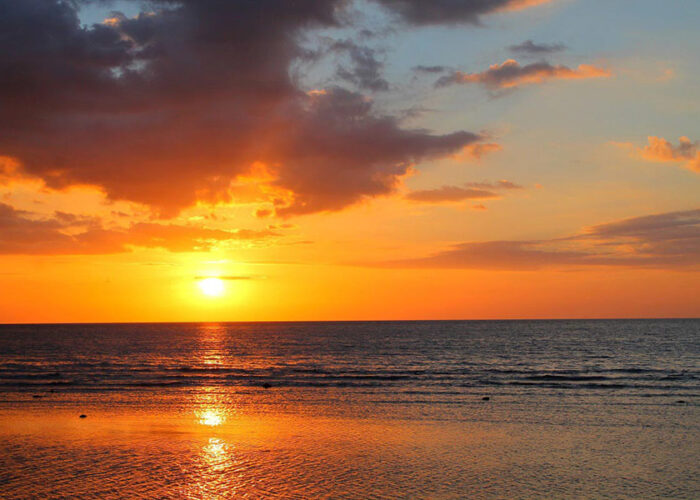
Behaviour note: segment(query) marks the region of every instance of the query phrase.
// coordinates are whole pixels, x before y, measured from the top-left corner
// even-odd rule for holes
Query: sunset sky
[[[0,0],[0,322],[167,321],[629,317],[700,317],[700,3],[696,0],[354,0],[167,0],[141,1]]]

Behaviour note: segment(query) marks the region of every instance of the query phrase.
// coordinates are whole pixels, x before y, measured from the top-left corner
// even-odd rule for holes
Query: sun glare
[[[199,414],[199,423],[203,425],[210,426],[218,426],[222,424],[225,419],[223,415],[215,410],[207,410]]]
[[[206,278],[199,281],[198,284],[201,290],[205,295],[213,297],[220,296],[224,293],[225,288],[224,283],[221,279],[212,277],[213,278]]]

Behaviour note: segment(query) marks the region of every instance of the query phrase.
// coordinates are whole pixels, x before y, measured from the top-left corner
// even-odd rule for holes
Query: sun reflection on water
[[[239,479],[235,473],[237,462],[233,452],[233,446],[218,437],[210,437],[201,448],[192,471],[191,481],[181,492],[181,498],[203,499],[236,498],[240,484]]]
[[[223,413],[215,409],[208,409],[198,413],[199,421],[200,424],[214,427],[221,425],[225,421],[225,417]]]
[[[201,444],[191,482],[184,491],[184,498],[211,499],[236,496],[239,486],[238,477],[235,472],[237,461],[233,452],[233,445],[228,442],[229,430],[225,424],[228,417],[235,413],[227,396],[226,389],[219,384],[217,369],[223,367],[226,361],[224,329],[218,324],[201,325],[198,339],[199,347],[198,363],[205,371],[207,375],[192,397],[192,404],[195,409],[195,421],[201,434],[206,440]]]
[[[224,359],[224,349],[225,343],[224,338],[224,331],[220,324],[207,324],[200,326],[200,350],[201,354],[200,358],[202,363],[208,367],[215,366],[219,366],[223,365]]]
[[[213,385],[205,385],[199,388],[201,392],[195,396],[195,401],[202,409],[196,412],[197,419],[199,424],[211,427],[216,427],[222,425],[226,419],[226,407],[223,403],[221,390]],[[200,332],[199,341],[200,345],[199,352],[199,362],[208,367],[217,366],[222,366],[224,359],[223,352],[224,340],[223,331],[221,325],[215,323],[200,325]]]
[[[208,444],[203,447],[203,458],[212,471],[217,471],[222,470],[230,459],[229,446],[226,442],[219,438],[213,437],[209,439]]]

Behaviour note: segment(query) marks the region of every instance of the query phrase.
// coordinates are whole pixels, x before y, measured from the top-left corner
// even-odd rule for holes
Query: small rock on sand
[[[489,396],[486,396],[482,397],[482,400],[485,401],[489,401],[490,399],[490,397]]]
[[[88,415],[82,414],[78,417],[82,419],[88,417],[86,416]]]

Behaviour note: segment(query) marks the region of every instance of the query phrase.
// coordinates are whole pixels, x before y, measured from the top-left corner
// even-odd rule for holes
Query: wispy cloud
[[[540,55],[560,52],[566,49],[566,45],[559,43],[554,43],[550,44],[542,43],[536,43],[531,40],[527,40],[519,44],[509,46],[509,50],[514,53],[520,55]]]
[[[369,47],[359,45],[349,40],[343,40],[335,42],[330,49],[339,52],[346,52],[350,59],[352,65],[350,69],[341,65],[336,69],[336,76],[341,79],[354,84],[360,89],[372,91],[376,92],[389,90],[389,84],[387,80],[382,77],[382,71],[385,64],[377,59],[375,50]]]
[[[458,84],[466,84],[475,83],[480,84],[490,89],[505,89],[534,84],[542,83],[551,80],[573,80],[608,77],[612,75],[610,71],[593,65],[582,64],[573,69],[563,65],[553,65],[547,62],[537,62],[522,66],[516,61],[511,58],[502,63],[490,66],[488,70],[478,73],[468,73],[456,71],[437,80],[436,87],[443,87]]]
[[[472,182],[466,183],[460,186],[454,186],[446,185],[439,188],[413,191],[407,194],[406,198],[415,202],[435,204],[461,202],[467,200],[476,200],[497,199],[503,196],[497,191],[502,190],[523,189],[522,186],[506,180],[502,180],[495,183],[479,182]]]
[[[444,72],[449,70],[448,66],[438,65],[417,65],[412,68],[413,72],[420,73],[435,74]]]

